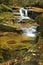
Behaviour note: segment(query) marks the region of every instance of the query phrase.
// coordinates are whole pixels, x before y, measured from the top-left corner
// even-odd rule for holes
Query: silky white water
[[[21,7],[19,11],[20,13],[21,19],[30,19],[30,17],[28,17],[28,13],[26,9],[22,8]]]
[[[29,28],[25,27],[23,28],[22,26],[22,29],[24,34],[30,37],[36,37],[36,26],[33,27],[32,25],[31,27],[27,27]]]
[[[21,23],[20,26],[21,24],[21,28],[23,32],[23,34],[24,34],[30,37],[36,37],[36,30],[37,26],[33,26],[29,27],[29,25],[27,29],[27,27],[23,27]],[[22,21],[22,19],[30,19],[30,17],[28,17],[28,14],[26,9],[22,8],[21,7],[19,11],[20,13],[20,20],[18,22]]]

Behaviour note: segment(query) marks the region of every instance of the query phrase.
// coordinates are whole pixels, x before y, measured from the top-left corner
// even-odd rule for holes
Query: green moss
[[[40,28],[41,35],[43,38],[43,13],[37,17],[36,22],[39,24]]]

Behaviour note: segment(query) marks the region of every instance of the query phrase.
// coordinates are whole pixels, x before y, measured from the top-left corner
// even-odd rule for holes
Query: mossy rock
[[[3,56],[1,54],[0,57],[0,63],[4,62]]]
[[[43,13],[37,17],[36,22],[39,24],[40,28],[41,35],[43,38]]]

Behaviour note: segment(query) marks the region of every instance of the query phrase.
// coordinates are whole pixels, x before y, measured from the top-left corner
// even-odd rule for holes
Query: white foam
[[[36,28],[29,27],[27,28],[28,27],[23,28],[22,26],[23,33],[28,36],[31,37],[36,37]]]
[[[34,34],[29,32],[27,33],[23,33],[26,35],[30,37],[36,37],[36,34]]]

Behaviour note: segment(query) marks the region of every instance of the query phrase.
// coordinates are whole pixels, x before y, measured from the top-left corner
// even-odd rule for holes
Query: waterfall
[[[21,25],[21,30],[22,28],[23,34],[24,34],[30,37],[34,37],[32,38],[36,37],[36,35],[37,29],[36,31],[37,27],[38,26],[31,26],[25,27]],[[28,17],[28,13],[26,9],[22,8],[20,8],[19,12],[20,10],[20,20],[18,22],[22,21],[22,19],[30,19],[30,17]]]
[[[29,27],[28,28],[26,27],[22,27],[22,30],[24,34],[30,37],[36,37],[36,33],[37,29],[36,31],[37,26],[33,26]]]
[[[28,13],[26,9],[22,8],[20,8],[19,12],[20,10],[21,19],[30,19],[30,17],[28,17]]]

